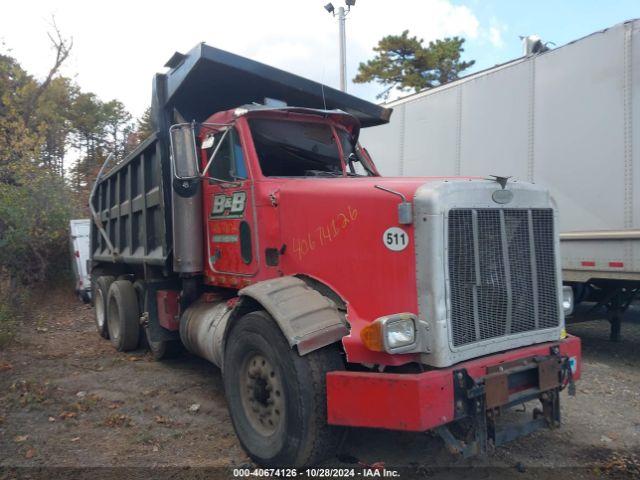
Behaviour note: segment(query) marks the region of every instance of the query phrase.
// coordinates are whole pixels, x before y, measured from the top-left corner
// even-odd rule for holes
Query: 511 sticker
[[[389,227],[383,234],[383,243],[388,250],[397,251],[402,251],[408,246],[409,242],[409,237],[407,233],[402,229],[398,227]]]

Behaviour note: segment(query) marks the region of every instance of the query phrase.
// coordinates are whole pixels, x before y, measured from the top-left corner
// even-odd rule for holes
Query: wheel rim
[[[273,435],[283,421],[285,405],[285,399],[279,373],[272,365],[267,358],[259,354],[248,355],[240,371],[241,399],[245,414],[251,425],[256,431],[265,436]]]
[[[97,287],[96,292],[95,306],[96,312],[96,318],[97,324],[100,330],[104,329],[105,321],[105,317],[104,298],[101,289]]]
[[[117,301],[112,297],[108,307],[107,315],[108,327],[110,337],[115,341],[119,338],[120,326],[119,315],[119,311]]]

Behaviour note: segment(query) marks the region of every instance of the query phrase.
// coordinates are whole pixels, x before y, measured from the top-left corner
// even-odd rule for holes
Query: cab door
[[[234,127],[230,127],[223,131],[219,131],[204,139],[203,145],[206,156],[205,166],[210,163],[204,182],[204,208],[207,216],[206,241],[209,274],[217,284],[229,284],[230,280],[224,275],[251,276],[257,272],[256,249],[254,244],[255,220],[252,184],[246,165],[246,157],[238,133]]]

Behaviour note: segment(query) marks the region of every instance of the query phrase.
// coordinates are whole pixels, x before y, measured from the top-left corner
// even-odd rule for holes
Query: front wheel
[[[332,345],[300,357],[288,344],[275,321],[263,310],[244,315],[233,327],[226,345],[223,376],[226,396],[234,428],[243,447],[252,459],[261,465],[271,467],[299,467],[312,465],[332,456],[338,446],[342,429],[326,424],[326,372],[344,369],[339,350]]]

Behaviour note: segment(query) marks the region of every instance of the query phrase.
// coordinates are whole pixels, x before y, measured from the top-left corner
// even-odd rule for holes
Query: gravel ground
[[[188,354],[168,362],[154,362],[146,352],[118,353],[95,333],[92,310],[64,290],[45,292],[13,344],[0,353],[0,478],[150,478],[231,478],[234,468],[254,468],[237,441],[229,419],[219,369]],[[640,478],[640,308],[636,307],[625,317],[622,342],[614,344],[608,341],[608,324],[601,320],[570,325],[568,331],[583,338],[584,370],[575,398],[563,395],[562,413],[564,424],[560,430],[539,432],[499,448],[489,458],[464,460],[450,456],[437,436],[359,429],[349,431],[339,456],[324,466],[354,469],[356,477],[367,473],[370,466],[397,470],[401,478],[558,478],[558,474],[573,478]]]

